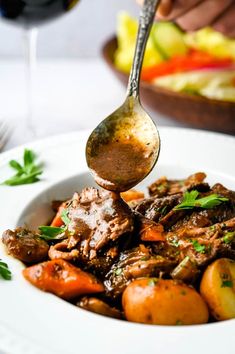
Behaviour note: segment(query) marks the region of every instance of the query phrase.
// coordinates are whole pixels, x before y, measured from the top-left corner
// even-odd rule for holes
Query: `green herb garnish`
[[[165,206],[161,208],[161,212],[160,210],[162,216],[164,216],[168,213],[167,212],[168,207],[166,206]]]
[[[69,211],[68,209],[64,209],[61,214],[61,218],[65,225],[68,226],[71,220],[69,219],[68,215]]]
[[[150,278],[148,282],[148,286],[151,286],[152,287],[156,285],[158,281],[158,279],[152,278]]]
[[[219,205],[223,202],[225,202],[229,201],[229,199],[224,197],[221,197],[217,194],[212,194],[202,198],[197,198],[199,194],[198,190],[193,190],[189,192],[188,191],[183,195],[183,199],[182,202],[175,207],[174,210],[191,209],[198,207],[199,208],[210,209],[215,207]]]
[[[62,227],[43,226],[42,226],[41,225],[38,229],[41,231],[40,238],[44,239],[44,240],[48,241],[56,239],[59,236],[66,231],[66,228]]]
[[[61,218],[65,225],[65,226],[60,227],[46,226],[41,226],[38,228],[41,232],[40,237],[41,238],[47,241],[58,239],[61,239],[62,234],[66,231],[67,231],[67,227],[71,220],[68,217],[68,209],[64,209],[61,214]]]
[[[6,280],[11,280],[12,278],[12,274],[10,270],[9,269],[8,265],[0,259],[0,277]]]
[[[121,275],[122,271],[122,269],[121,268],[117,268],[115,271],[115,275],[117,275],[117,276]]]
[[[229,244],[233,242],[235,239],[235,232],[227,232],[223,238],[223,240],[225,244]]]
[[[231,280],[223,280],[221,286],[222,287],[227,287],[232,288],[233,286],[233,281]]]
[[[175,324],[175,325],[180,326],[178,325],[183,325],[183,322],[181,320],[177,320]]]
[[[31,150],[25,149],[24,152],[23,160],[23,164],[22,165],[18,162],[16,160],[12,160],[9,162],[9,166],[16,171],[16,174],[2,183],[2,185],[14,186],[34,183],[40,181],[39,177],[42,173],[42,165],[38,164],[40,165],[35,164],[36,157],[35,153]]]
[[[140,261],[145,261],[149,260],[149,256],[144,256],[140,258]]]
[[[169,239],[169,244],[173,246],[178,248],[179,246],[179,241],[177,237],[178,236],[173,236],[173,237]]]
[[[157,189],[160,193],[164,191],[166,187],[166,185],[165,184],[161,184],[156,187]]]
[[[205,253],[206,247],[207,246],[200,244],[197,240],[193,240],[191,241],[194,248],[197,252],[201,253]]]

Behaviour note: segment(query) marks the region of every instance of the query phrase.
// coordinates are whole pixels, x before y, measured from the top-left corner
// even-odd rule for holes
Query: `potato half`
[[[215,261],[210,265],[207,268],[204,273],[201,281],[200,290],[201,294],[207,303],[212,315],[218,320],[223,320],[235,318],[235,263],[233,260],[222,258]]]
[[[127,320],[130,321],[149,324],[168,325],[185,325],[206,323],[208,320],[208,310],[205,302],[197,291],[181,282],[174,280],[168,280],[152,278],[143,278],[132,281],[132,283],[128,285],[123,294],[122,301],[124,312]]]

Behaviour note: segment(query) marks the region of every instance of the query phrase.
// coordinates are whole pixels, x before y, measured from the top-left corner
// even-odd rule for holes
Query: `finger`
[[[195,6],[200,3],[206,0],[173,0],[173,4],[171,4],[171,12],[164,16],[163,15],[160,11],[160,14],[158,10],[157,15],[161,20],[164,17],[165,20],[171,20],[183,15],[183,14],[187,12]]]
[[[174,0],[161,0],[160,4],[159,4],[157,13],[159,16],[160,17],[165,17],[171,12],[173,3]],[[137,3],[142,6],[144,2],[144,0],[137,0]]]
[[[192,9],[187,13],[178,18],[177,17],[177,22],[182,29],[194,31],[205,26],[211,25],[231,4],[234,0],[227,0],[219,1],[211,0],[207,0],[202,2]]]
[[[226,35],[231,37],[235,37],[235,20],[234,22],[235,16],[235,4],[231,6],[230,6],[225,13],[221,15],[216,21],[213,26],[214,29],[221,32]]]
[[[157,11],[157,16],[161,17],[165,17],[169,15],[172,9],[173,4],[173,0],[161,0],[160,4]]]

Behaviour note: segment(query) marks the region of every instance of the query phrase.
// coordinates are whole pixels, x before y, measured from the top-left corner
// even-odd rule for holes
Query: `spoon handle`
[[[149,35],[154,19],[157,7],[161,0],[145,0],[140,16],[139,22],[139,26],[136,45],[135,51],[134,58],[129,79],[127,91],[127,97],[134,96],[136,99],[139,95],[139,89],[140,75],[146,46]]]

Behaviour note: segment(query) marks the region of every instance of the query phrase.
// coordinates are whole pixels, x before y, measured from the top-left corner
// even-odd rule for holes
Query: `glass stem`
[[[33,136],[34,138],[36,135],[35,128],[33,123],[34,102],[33,97],[34,99],[34,75],[36,63],[37,38],[38,32],[37,28],[31,28],[29,29],[24,29],[23,37],[24,41],[25,70],[26,78],[26,123],[28,128]]]

